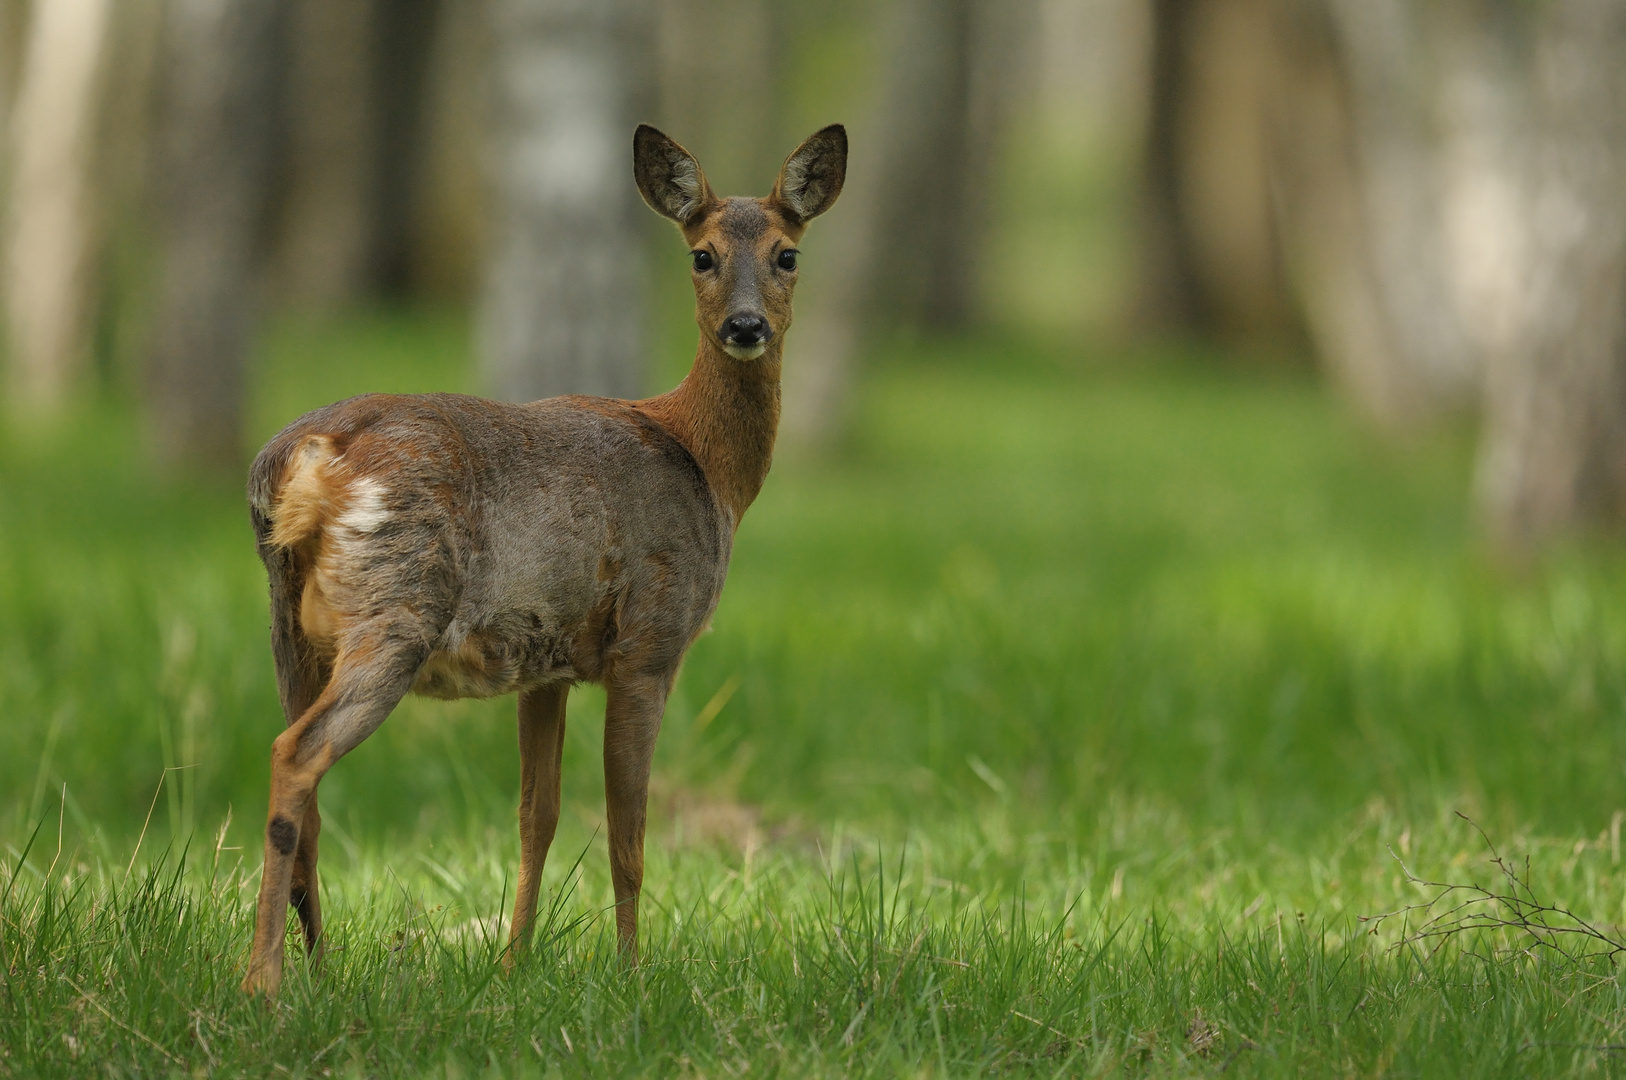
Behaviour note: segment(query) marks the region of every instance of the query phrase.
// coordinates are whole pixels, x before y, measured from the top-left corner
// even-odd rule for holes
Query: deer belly
[[[540,651],[493,636],[476,633],[465,637],[455,646],[434,651],[420,669],[412,687],[413,694],[439,699],[484,698],[498,696],[550,681],[570,680],[575,677],[568,665],[549,655],[553,650]]]

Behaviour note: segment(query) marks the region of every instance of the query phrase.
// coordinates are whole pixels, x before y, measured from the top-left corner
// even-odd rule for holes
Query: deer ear
[[[636,129],[633,142],[635,182],[644,200],[655,212],[684,225],[694,221],[715,198],[696,159],[678,143],[652,126],[641,124]]]
[[[786,160],[770,197],[784,213],[798,224],[803,224],[828,210],[835,201],[843,186],[847,162],[848,142],[844,126],[837,124],[823,128],[804,141]]]

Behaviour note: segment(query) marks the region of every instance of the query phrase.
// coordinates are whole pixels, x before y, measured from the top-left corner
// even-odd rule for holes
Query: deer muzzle
[[[773,332],[764,316],[752,312],[740,312],[729,316],[719,330],[719,337],[725,351],[732,357],[742,360],[756,359],[762,355]]]

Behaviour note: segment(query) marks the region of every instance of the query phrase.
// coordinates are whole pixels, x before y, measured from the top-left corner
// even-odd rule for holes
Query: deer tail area
[[[322,667],[302,626],[301,605],[311,556],[305,545],[319,535],[330,514],[334,484],[329,467],[340,454],[328,435],[307,435],[294,441],[275,441],[260,454],[251,469],[248,493],[253,524],[269,583],[272,649],[276,662],[279,694],[288,723],[294,722],[316,698],[324,681]]]
[[[270,526],[269,535],[262,538],[271,548],[288,549],[297,547],[316,535],[335,510],[334,501],[339,487],[330,475],[329,466],[339,455],[331,438],[325,435],[306,435],[285,454],[265,454],[256,462],[251,474],[250,501],[258,515],[263,513]]]

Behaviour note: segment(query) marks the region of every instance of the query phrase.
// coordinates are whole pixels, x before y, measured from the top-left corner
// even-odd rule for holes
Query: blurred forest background
[[[1598,1075],[1626,1041],[1617,952],[1574,966],[1519,939],[1392,952],[1364,916],[1417,902],[1411,867],[1439,882],[1483,873],[1486,838],[1574,913],[1618,936],[1626,911],[1626,171],[1626,0],[0,0],[0,849],[0,1075],[249,1071],[272,1061],[380,1075],[422,1075],[445,1055],[486,1076],[507,1045],[522,1076],[580,1048],[600,1074],[907,1075],[1137,1071],[1277,1075]],[[260,850],[270,742],[284,726],[266,636],[266,593],[241,492],[249,455],[298,413],[362,390],[644,394],[672,387],[695,354],[692,296],[682,240],[634,194],[630,136],[650,120],[695,152],[720,194],[766,194],[785,153],[825,123],[849,125],[848,187],[807,236],[774,474],[743,524],[718,614],[673,687],[656,756],[645,901],[650,963],[634,984],[591,930],[519,981],[497,980],[466,934],[504,906],[516,857],[513,701],[407,702],[322,783],[322,872],[333,965],[273,1015],[235,992]],[[613,896],[604,853],[599,691],[573,691],[549,902],[573,927],[602,927]],[[416,951],[421,927],[440,925],[446,953]]]
[[[675,242],[637,203],[629,177],[629,131],[650,118],[697,153],[720,192],[764,193],[782,154],[816,126],[840,119],[853,131],[853,167],[841,210],[815,231],[788,379],[785,438],[813,446],[841,439],[855,373],[878,341],[988,329],[1029,339],[1123,341],[1142,336],[1216,340],[1261,366],[1315,362],[1360,414],[1404,444],[1433,424],[1478,422],[1474,499],[1492,538],[1514,552],[1583,523],[1612,521],[1626,497],[1626,3],[1610,0],[488,0],[0,0],[0,116],[3,120],[5,396],[12,422],[38,427],[102,394],[142,402],[154,458],[172,469],[239,475],[252,441],[244,421],[257,329],[267,317],[408,302],[468,311],[485,390],[519,400],[567,391],[634,395],[666,385],[679,370],[663,331],[680,305]]]

